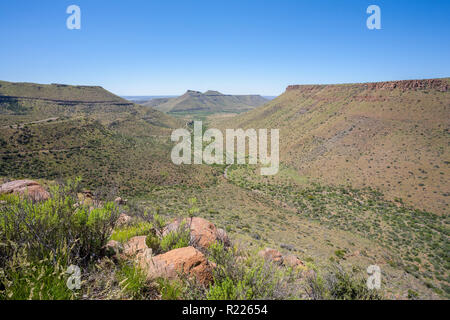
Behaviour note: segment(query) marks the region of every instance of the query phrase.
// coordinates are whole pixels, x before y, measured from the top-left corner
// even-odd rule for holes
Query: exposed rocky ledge
[[[12,100],[33,100],[50,102],[58,104],[68,105],[87,104],[108,104],[120,106],[133,106],[133,102],[123,102],[119,100],[100,100],[96,101],[82,100],[62,100],[42,98],[38,97],[34,98],[33,97],[13,96],[0,95],[0,102],[8,102]]]
[[[448,81],[443,79],[426,79],[422,80],[410,80],[396,81],[382,82],[366,83],[365,85],[369,89],[393,89],[410,90],[414,90],[433,89],[444,92],[449,91],[450,86]]]
[[[450,84],[448,79],[424,79],[422,80],[408,80],[394,81],[378,82],[355,84],[344,84],[344,86],[357,86],[365,88],[372,90],[389,90],[398,89],[406,91],[407,90],[421,90],[432,89],[443,92],[446,92],[450,90]],[[318,89],[322,89],[329,86],[341,86],[339,85],[289,85],[285,91],[297,90],[308,91]]]

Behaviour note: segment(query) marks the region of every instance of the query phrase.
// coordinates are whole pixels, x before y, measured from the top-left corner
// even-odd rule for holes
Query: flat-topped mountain
[[[86,184],[91,187],[118,188],[124,192],[133,193],[146,192],[157,185],[186,184],[194,182],[193,176],[203,176],[198,173],[199,168],[175,166],[170,160],[170,152],[171,148],[170,135],[173,129],[183,127],[185,123],[156,110],[129,102],[98,86],[75,86],[54,84],[50,85],[26,83],[15,83],[0,81],[0,176],[13,178],[30,177],[50,179],[82,176]]]
[[[450,193],[448,181],[450,152],[448,147],[450,143],[450,78],[438,79],[414,80],[369,83],[329,85],[299,85],[289,86],[283,94],[266,105],[218,124],[224,128],[280,128],[280,158],[283,163],[293,167],[303,176],[328,184],[380,188],[391,200],[400,199],[404,202],[415,207],[438,213],[448,212],[449,206],[448,197]]]
[[[61,101],[98,102],[104,102],[104,101],[120,103],[130,103],[125,100],[115,95],[99,86],[77,86],[62,84],[51,84],[19,83],[0,81],[0,96],[14,96],[18,98],[27,98],[48,100]]]
[[[0,125],[4,125],[40,121],[47,118],[52,118],[88,116],[99,121],[103,124],[116,126],[127,121],[127,126],[123,126],[124,130],[135,126],[144,120],[147,124],[139,128],[152,126],[155,133],[168,128],[181,126],[181,122],[153,109],[145,108],[122,98],[110,92],[99,86],[79,86],[60,84],[51,84],[19,83],[0,81]]]
[[[158,110],[168,113],[195,112],[228,112],[241,113],[262,105],[269,101],[261,96],[259,95],[229,95],[223,94],[217,91],[209,90],[204,93],[197,91],[189,90],[180,97],[167,99],[153,99],[143,104],[143,105],[153,107]]]

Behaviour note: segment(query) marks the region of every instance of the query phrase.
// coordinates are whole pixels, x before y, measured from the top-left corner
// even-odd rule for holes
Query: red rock
[[[132,218],[126,214],[125,213],[121,213],[118,218],[116,222],[116,227],[120,227],[126,225],[130,222]]]
[[[38,183],[34,181],[30,180],[18,180],[5,183],[0,186],[0,194],[4,194],[13,193],[23,196],[23,195],[27,195],[31,200],[36,201],[44,201],[50,199],[50,194]]]
[[[266,248],[262,250],[257,254],[267,260],[280,265],[283,263],[283,258],[282,254],[278,251],[274,249],[268,248]]]
[[[293,255],[288,255],[283,257],[283,264],[288,267],[295,268],[305,268],[305,265],[297,256]]]
[[[129,240],[124,245],[124,254],[128,256],[136,256],[140,254],[142,254],[147,250],[149,249],[147,245],[146,244],[146,236],[138,236],[134,237]]]
[[[424,79],[422,80],[407,80],[395,81],[377,82],[369,83],[353,84],[352,87],[359,87],[364,89],[377,90],[392,90],[396,89],[404,91],[409,90],[428,90],[433,89],[442,92],[446,92],[450,90],[450,84],[444,79]],[[300,90],[302,92],[307,92],[331,86],[337,86],[335,85],[289,85],[286,89],[286,91]]]
[[[184,227],[190,227],[191,233],[191,241],[196,247],[203,248],[207,249],[210,245],[217,241],[222,241],[225,245],[229,245],[230,241],[225,231],[221,229],[217,229],[214,224],[202,218],[195,217],[191,219],[189,218],[182,219],[178,219],[166,226],[163,231],[163,236],[164,236],[171,232],[178,230],[183,222]]]
[[[155,256],[146,260],[147,274],[149,279],[154,279],[160,277],[171,279],[175,279],[180,274],[194,277],[199,282],[204,285],[207,285],[211,283],[213,279],[212,271],[213,267],[207,260],[203,254],[198,250],[191,246],[182,248],[175,249],[163,254]]]

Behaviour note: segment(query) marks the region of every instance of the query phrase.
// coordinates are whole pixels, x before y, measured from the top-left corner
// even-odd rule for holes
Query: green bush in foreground
[[[38,261],[31,260],[25,247],[16,251],[13,256],[9,259],[4,267],[0,269],[0,286],[4,286],[0,293],[0,300],[70,300],[75,298],[75,293],[68,289],[66,284],[68,277],[66,273],[67,267],[67,250],[59,252],[55,256],[51,253],[45,258]]]
[[[121,287],[124,293],[134,299],[140,299],[145,297],[145,294],[147,283],[145,272],[141,269],[133,264],[124,263],[121,267],[118,273],[117,277],[119,281]]]
[[[122,243],[127,241],[131,238],[136,236],[140,236],[147,235],[153,228],[153,224],[149,222],[139,222],[137,224],[120,228],[114,230],[111,236],[111,240],[114,240]]]
[[[380,292],[376,290],[372,290],[368,289],[365,279],[361,278],[354,272],[349,273],[345,271],[338,265],[333,265],[324,276],[316,273],[314,275],[307,278],[307,291],[309,298],[317,300],[379,300],[383,298]]]
[[[76,195],[77,181],[64,186],[54,187],[52,191],[52,196],[49,200],[42,202],[33,202],[25,198],[21,198],[15,195],[1,195],[1,200],[7,203],[0,204],[0,297],[4,299],[71,299],[76,296],[66,286],[68,275],[65,274],[68,267],[73,264],[86,269],[91,262],[102,257],[104,247],[115,224],[118,217],[118,212],[113,203],[105,203],[103,207],[91,208],[78,204]]]
[[[183,299],[216,300],[227,300],[231,299],[244,300],[253,300],[264,299],[275,300],[300,298],[300,278],[299,274],[289,269],[277,266],[271,263],[254,256],[246,257],[246,253],[235,248],[225,248],[220,242],[212,245],[206,254],[209,260],[216,264],[213,273],[214,282],[206,288],[186,280],[184,285],[188,288],[183,292]]]
[[[108,240],[119,214],[115,207],[114,203],[106,203],[101,207],[93,208],[77,204],[76,192],[71,191],[76,189],[76,185],[52,188],[52,196],[49,200],[37,203],[12,195],[3,196],[3,200],[7,202],[0,207],[0,241],[3,245],[0,250],[0,260],[4,260],[9,256],[13,255],[15,249],[8,244],[13,242],[19,247],[25,247],[29,248],[27,253],[37,260],[46,257],[51,251],[54,255],[64,248],[70,248],[70,262],[81,264],[85,264],[101,255],[102,249]]]
[[[175,280],[169,280],[161,278],[157,279],[158,289],[159,292],[162,300],[178,300],[182,298],[183,292],[183,283],[179,281]]]
[[[207,258],[217,266],[213,269],[213,282],[206,287],[183,275],[178,281],[159,279],[149,282],[144,271],[130,261],[111,260],[103,256],[104,246],[112,233],[112,239],[123,242],[136,235],[147,235],[146,243],[156,254],[191,245],[190,227],[183,224],[177,229],[163,236],[164,220],[156,214],[150,222],[146,220],[113,231],[119,213],[111,202],[97,208],[89,208],[78,204],[75,189],[69,185],[53,189],[52,198],[45,202],[34,203],[13,195],[1,196],[0,213],[0,299],[65,299],[77,299],[83,297],[95,299],[207,299],[211,300],[306,299],[380,299],[381,295],[376,291],[368,290],[364,280],[353,273],[346,272],[339,267],[320,273],[317,269],[306,275],[301,271],[274,264],[246,251],[216,243],[204,252]],[[73,264],[82,267],[82,287],[80,291],[70,291],[66,285],[68,279],[67,268]]]
[[[170,232],[161,239],[160,245],[163,252],[166,252],[174,249],[181,248],[189,246],[190,242],[190,228],[185,227],[185,223],[181,223],[180,227],[177,230]]]

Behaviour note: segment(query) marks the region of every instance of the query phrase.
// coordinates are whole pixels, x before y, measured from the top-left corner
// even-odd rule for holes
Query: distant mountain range
[[[174,98],[179,97],[176,95],[158,95],[154,96],[121,96],[122,98],[130,101],[136,103],[141,104],[147,102],[151,100],[163,98]]]
[[[200,112],[230,112],[239,113],[251,110],[266,103],[270,100],[259,95],[228,95],[215,91],[210,90],[204,93],[197,91],[188,90],[186,93],[179,97],[155,97],[146,101],[132,100],[145,106],[149,106],[166,113]]]

